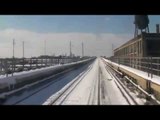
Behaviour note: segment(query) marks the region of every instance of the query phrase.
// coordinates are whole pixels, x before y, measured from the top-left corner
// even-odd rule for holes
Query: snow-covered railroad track
[[[92,62],[85,65],[79,67],[75,69],[67,70],[62,73],[62,72],[47,78],[46,78],[38,83],[30,86],[26,86],[23,90],[15,92],[16,93],[9,95],[11,96],[7,96],[7,99],[3,102],[0,104],[7,105],[42,105],[50,96],[54,94],[68,84],[78,76],[85,70],[89,68],[87,67],[92,64]]]
[[[98,100],[97,104],[100,105],[100,101],[101,97],[100,93],[101,87],[101,76],[102,72],[100,67],[99,66],[98,73],[98,98],[97,102]]]
[[[114,81],[122,94],[130,106],[131,105],[138,105],[138,104],[134,98],[134,96],[133,98],[131,94],[130,96],[130,94],[126,89],[123,84],[120,80],[115,74],[115,70],[114,72],[113,69],[112,69],[105,63],[106,66],[105,67],[108,72],[111,76],[113,79],[114,77]]]
[[[78,76],[70,83],[67,85],[61,90],[57,93],[50,97],[48,101],[50,102],[46,102],[42,105],[59,105],[63,104],[63,103],[66,99],[72,92],[75,88],[76,90],[77,85],[82,81],[85,76],[89,73],[93,66],[93,63],[88,67],[89,68],[84,71]]]
[[[24,98],[17,101],[12,105],[18,105],[16,104],[20,103],[25,100],[28,99],[28,98],[33,96],[37,93],[43,90],[44,89],[45,89],[53,84],[57,82],[59,82],[59,80],[55,80],[48,83],[48,84],[44,86],[39,89],[38,89],[34,92],[25,97]],[[54,75],[44,80],[46,80],[49,79],[47,80],[55,78],[68,72],[72,70],[71,69],[67,70],[66,70],[57,74]],[[43,81],[42,80],[42,82],[43,82]]]

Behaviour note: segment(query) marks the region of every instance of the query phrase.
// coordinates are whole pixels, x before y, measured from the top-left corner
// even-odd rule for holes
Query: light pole
[[[44,54],[46,57],[46,39],[44,42]]]
[[[22,42],[23,50],[23,71],[24,69],[24,41]]]
[[[44,40],[44,53],[45,57],[44,57],[46,60],[45,59],[46,65],[47,67],[47,62],[46,50],[46,40]]]
[[[13,39],[13,53],[12,66],[12,75],[13,77],[13,73],[15,70],[15,66],[14,55],[14,51],[15,39]]]
[[[71,40],[70,42],[70,57],[72,57],[72,53],[71,44]]]
[[[84,57],[84,46],[82,41],[82,57]]]
[[[112,67],[112,62],[114,58],[113,59],[114,55],[113,48],[113,42],[112,45],[112,50],[111,61],[111,65]]]

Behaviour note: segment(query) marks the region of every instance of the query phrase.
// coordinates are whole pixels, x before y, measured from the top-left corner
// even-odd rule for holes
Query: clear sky
[[[25,41],[28,46],[26,49],[26,57],[39,55],[44,53],[42,49],[43,49],[44,39],[48,39],[47,43],[49,44],[47,48],[48,54],[69,54],[68,45],[70,40],[72,41],[74,53],[78,55],[81,55],[80,45],[83,40],[84,44],[86,41],[86,47],[85,51],[86,55],[98,55],[96,56],[103,55],[110,56],[112,52],[110,47],[112,43],[116,47],[132,38],[134,34],[134,25],[133,23],[134,19],[134,15],[76,15],[0,15],[0,53],[0,57],[4,57],[11,56],[12,52],[10,51],[11,47],[12,39],[15,38],[17,47],[17,53],[16,55],[20,57],[21,55],[20,51],[21,47],[21,41]],[[160,16],[149,15],[150,22],[149,26],[151,32],[155,32],[155,24],[160,24]],[[61,48],[66,48],[65,50]],[[77,48],[79,45],[79,49]],[[88,47],[93,47],[91,48]]]

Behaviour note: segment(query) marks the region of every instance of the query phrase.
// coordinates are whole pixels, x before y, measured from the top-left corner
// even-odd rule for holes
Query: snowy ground
[[[52,95],[64,87],[67,83],[71,82],[74,78],[84,71],[88,66],[90,64],[86,64],[86,65],[72,71],[70,71],[70,72],[60,76],[60,77],[52,79],[47,82],[38,84],[31,87],[27,88],[23,91],[17,93],[9,97],[3,104],[6,105],[11,105],[17,103],[15,104],[22,105],[39,105],[43,104],[46,100],[47,99]],[[18,102],[16,101],[21,101],[21,102],[16,103]],[[20,100],[24,99],[23,101]]]
[[[148,73],[134,68],[129,67],[124,65],[118,64],[114,62],[112,62],[112,64],[120,67],[127,70],[128,71],[129,71],[141,77],[147,79],[145,80],[149,80],[153,82],[153,83],[160,84],[160,76],[154,75],[153,74],[153,78],[149,77],[148,78]],[[106,62],[111,63],[111,61],[103,58]]]
[[[58,64],[53,66],[42,68],[28,71],[24,71],[16,73],[14,73],[12,77],[11,73],[7,78],[5,75],[1,75],[0,78],[0,86],[1,84],[5,84],[5,83],[9,85],[10,84],[15,84],[16,83],[15,79],[20,78],[22,78],[28,76],[39,74],[52,70],[58,68],[69,65],[80,63],[84,61],[88,61],[90,59],[86,59],[86,60],[79,61],[70,63],[68,63],[61,65],[63,64]]]
[[[91,104],[97,104],[97,99],[98,95],[97,91],[98,92],[97,88],[98,74],[97,75],[98,71],[98,58],[94,63],[92,68],[90,72],[88,73],[74,90],[63,103],[64,105],[69,104],[75,105],[76,104],[80,105]]]
[[[130,104],[128,102],[122,93],[123,90],[119,91],[122,87],[118,86],[113,77],[108,72],[105,67],[106,67],[104,63],[101,58],[97,58],[92,64],[88,64],[70,72],[63,75],[55,79],[49,81],[48,83],[36,85],[28,88],[24,91],[8,98],[6,102],[3,104],[15,104],[15,103],[19,105],[47,105],[54,101],[52,100],[54,99],[61,94],[63,95],[61,96],[59,101],[64,101],[62,102],[56,102],[65,105],[100,105],[126,105]]]
[[[118,105],[128,105],[128,104],[126,100],[120,91],[113,79],[106,70],[105,67],[104,62],[103,64],[102,60],[100,60],[101,79],[101,104],[105,104]]]
[[[69,95],[63,100],[59,100],[59,101],[63,101],[62,105],[95,105],[99,104],[104,105],[128,105],[128,103],[113,80],[112,81],[111,77],[106,70],[104,64],[100,58],[99,58],[97,59],[96,59],[91,69],[79,83],[74,89],[73,91],[69,90],[71,91]],[[52,96],[44,103],[45,105],[54,99],[56,95],[55,94]],[[56,92],[57,96],[61,92]],[[64,95],[65,97],[67,93],[68,95],[68,92],[64,93]],[[61,98],[63,98],[62,96]]]

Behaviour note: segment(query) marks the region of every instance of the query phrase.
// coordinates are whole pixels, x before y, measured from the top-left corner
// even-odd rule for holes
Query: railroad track
[[[102,79],[102,70],[99,63],[99,58],[98,60],[98,65],[99,67],[97,69],[97,78],[95,78],[94,82],[93,80],[92,88],[90,92],[89,98],[88,101],[88,105],[91,105],[89,104],[94,105],[101,105],[102,104],[101,99],[104,95],[104,89],[101,88],[106,86],[103,86],[102,82],[104,82],[100,79]]]
[[[51,96],[50,100],[51,99],[52,100],[48,103],[44,103],[43,105],[62,105],[63,103],[72,92],[83,79],[90,71],[92,69],[93,65],[93,62],[88,68],[88,69],[83,72],[71,82],[68,86],[64,88],[59,92],[55,95]]]
[[[61,81],[59,80],[53,80],[55,81],[50,81],[52,82],[46,83],[48,84],[35,91],[31,94],[30,94],[22,99],[19,100],[12,104],[13,105],[17,105],[17,104],[22,102],[30,97],[34,96],[36,94],[41,91],[45,89],[53,84],[56,84],[54,83]],[[63,74],[65,74],[71,70],[67,70],[65,71],[64,71],[53,76],[46,79],[47,80],[53,79]],[[62,76],[59,78],[63,78],[66,76]],[[42,80],[42,82],[43,82],[43,81]]]
[[[101,104],[100,99],[101,101],[101,93],[100,95],[101,89],[101,83],[100,79],[101,81],[101,76],[102,72],[100,66],[98,65],[99,66],[98,71],[98,97],[97,104],[100,105]],[[98,63],[99,65],[99,60]]]
[[[41,87],[37,89],[33,92],[31,94],[27,95],[26,96],[22,98],[17,100],[16,102],[10,104],[12,105],[16,105],[22,102],[38,93],[45,89],[48,89],[46,88],[56,83],[61,81],[61,79],[62,81],[64,77],[65,78],[68,73],[71,72],[72,72],[73,69],[72,68],[67,70],[66,70],[60,73],[56,74],[44,79],[45,80],[42,80],[37,83],[31,84],[32,85],[27,85],[28,87],[27,88],[25,87],[20,89],[14,93],[13,94],[13,95],[16,94],[16,93],[26,89],[35,85],[41,84],[44,83],[46,84]],[[82,70],[87,68],[85,67],[83,68],[82,69]],[[56,80],[51,80],[54,79]],[[4,104],[3,102],[2,104]],[[59,79],[56,79],[57,78]]]
[[[100,102],[98,102],[99,98],[99,74],[97,76],[96,78],[95,76],[93,83],[92,81],[92,86],[89,96],[87,105],[96,105]],[[98,69],[97,68],[98,72],[99,73],[99,68]],[[99,65],[99,62],[98,63]]]
[[[115,72],[112,68],[111,69],[109,65],[108,67],[108,64],[103,61],[104,62],[106,66],[105,67],[107,71],[114,80],[115,83],[124,97],[130,106],[131,105],[138,105],[138,104],[133,96],[129,93],[124,85],[120,80],[115,74]]]
[[[146,99],[146,102],[143,104],[152,105],[159,105],[160,103],[154,96],[143,89],[137,84],[134,83],[129,77],[130,76],[124,76],[124,80],[122,80],[128,82],[131,86],[131,88],[135,89],[138,93],[140,96],[146,96],[142,98]],[[124,75],[123,74],[117,70],[111,67],[107,62],[103,60],[104,63],[113,71],[115,71],[113,72],[120,76]],[[120,81],[123,85],[124,86],[125,86],[124,83],[123,83]],[[127,89],[130,91],[130,88]],[[115,76],[117,77],[116,74]]]
[[[98,88],[98,105],[102,105],[108,103],[106,104],[110,104],[108,105],[112,104],[111,97],[110,99],[110,94],[106,87],[107,87],[105,82],[105,78],[102,71],[102,69],[99,65],[99,76],[98,83],[99,81]]]

